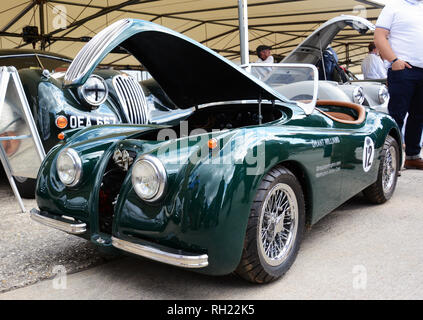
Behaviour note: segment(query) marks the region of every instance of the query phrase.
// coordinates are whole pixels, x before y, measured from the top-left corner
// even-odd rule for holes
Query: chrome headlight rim
[[[387,89],[386,85],[382,85],[379,90],[378,93],[378,97],[380,104],[384,104],[385,103],[389,100],[390,96],[388,88]]]
[[[354,103],[362,105],[363,104],[365,100],[364,91],[363,87],[359,86],[357,86],[353,91],[353,101]]]
[[[81,99],[86,103],[91,106],[97,107],[104,103],[106,101],[109,94],[109,90],[106,81],[100,76],[93,74],[87,80],[82,86],[78,88],[78,93]],[[104,88],[105,92],[104,97],[100,100],[96,102],[90,100],[87,96],[84,89],[86,89],[88,83],[91,78],[97,79],[101,82]]]
[[[165,193],[167,185],[167,172],[163,164],[157,157],[150,155],[141,155],[135,162],[132,167],[131,178],[132,184],[135,191],[138,196],[142,200],[150,203],[155,202],[161,199]],[[144,161],[148,163],[153,169],[159,182],[159,186],[153,196],[147,197],[139,193],[139,191],[136,187],[135,175],[133,173],[135,168],[139,163]]]
[[[66,187],[73,187],[79,184],[80,181],[82,176],[82,161],[77,151],[71,148],[64,148],[58,155],[56,163],[56,170],[60,180]],[[75,173],[74,177],[70,183],[63,181],[60,173],[59,172],[59,162],[60,156],[65,154],[68,155],[72,161],[74,167]]]

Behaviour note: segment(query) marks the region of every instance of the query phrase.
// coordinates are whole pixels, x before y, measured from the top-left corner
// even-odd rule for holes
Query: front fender
[[[150,129],[150,126],[121,125],[116,125],[112,126],[98,126],[82,129],[69,138],[66,144],[62,144],[52,148],[45,158],[40,168],[37,179],[36,196],[37,203],[40,210],[59,215],[66,215],[75,217],[89,224],[89,216],[92,211],[90,204],[95,195],[97,187],[95,183],[97,174],[103,175],[102,167],[103,159],[107,162],[106,151],[122,139],[132,135],[136,135],[140,132]],[[72,148],[76,150],[81,158],[83,171],[81,180],[79,184],[72,188],[66,187],[60,180],[57,173],[56,161],[59,153],[65,148]]]

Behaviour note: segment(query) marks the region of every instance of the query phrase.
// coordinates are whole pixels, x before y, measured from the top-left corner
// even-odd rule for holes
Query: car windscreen
[[[43,56],[40,55],[38,56],[43,66],[43,69],[46,69],[53,73],[54,72],[65,72],[68,68],[71,62],[71,61],[63,59],[53,57]]]
[[[313,80],[313,73],[311,69],[307,68],[280,68],[272,66],[260,66],[256,67],[252,67],[252,74],[264,82],[272,88],[276,88],[280,86],[299,82],[304,81],[309,81]]]
[[[267,66],[264,64],[251,64],[251,74],[258,78],[272,88],[290,100],[297,101],[312,100],[315,92],[315,74],[313,69],[308,65],[295,65],[291,66],[288,64],[271,64]]]
[[[39,69],[41,68],[40,64],[35,55],[21,55],[17,56],[6,56],[0,57],[0,66],[13,66],[18,70],[26,68],[35,68]]]
[[[249,73],[263,82],[288,100],[294,101],[309,115],[314,109],[318,94],[318,70],[314,65],[308,64],[299,64],[281,63],[277,64],[259,63],[255,63],[242,66]]]

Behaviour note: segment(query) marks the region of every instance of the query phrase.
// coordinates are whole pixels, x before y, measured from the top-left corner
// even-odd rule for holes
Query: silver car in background
[[[360,81],[350,72],[338,66],[331,75],[332,81],[326,80],[321,80],[319,86],[319,99],[324,100],[337,100],[351,102],[364,105],[380,111],[387,112],[387,105],[389,101],[389,94],[386,85],[386,79],[382,79],[374,81]],[[333,41],[338,34],[347,27],[350,27],[362,35],[375,30],[375,26],[370,22],[362,17],[346,15],[344,15],[331,19],[322,25],[309,36],[295,49],[286,57],[280,63],[303,63],[312,64],[321,69],[324,62],[323,56],[324,52]],[[320,79],[326,79],[326,74],[320,70],[321,75]],[[301,94],[301,88],[297,88],[295,95]],[[309,88],[304,88],[302,92],[310,92]],[[283,92],[289,98],[290,93]]]

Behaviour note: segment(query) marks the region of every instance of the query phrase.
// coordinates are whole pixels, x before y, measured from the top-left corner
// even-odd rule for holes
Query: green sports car
[[[317,100],[317,69],[310,65],[283,65],[272,69],[271,82],[264,83],[206,47],[178,33],[153,23],[126,18],[110,26],[93,38],[76,57],[65,75],[64,82],[67,87],[80,86],[88,79],[98,63],[117,45],[134,55],[148,70],[172,102],[180,109],[188,111],[175,122],[153,125],[103,125],[65,132],[64,142],[50,150],[38,173],[36,193],[38,208],[31,210],[32,220],[86,238],[101,247],[118,249],[143,257],[213,275],[222,275],[235,272],[251,282],[262,283],[273,281],[283,275],[293,263],[298,252],[306,225],[311,225],[362,190],[372,203],[384,203],[393,195],[402,158],[400,133],[396,124],[389,116],[353,103]],[[290,101],[280,94],[279,86],[290,85],[296,81],[314,82],[312,100]]]

